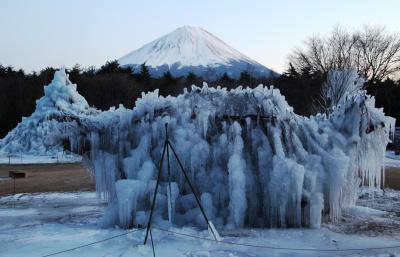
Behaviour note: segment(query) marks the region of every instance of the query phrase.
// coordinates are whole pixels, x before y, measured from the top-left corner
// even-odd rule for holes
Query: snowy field
[[[341,225],[323,225],[321,229],[262,229],[220,230],[223,240],[219,243],[212,241],[207,231],[200,231],[194,228],[171,228],[166,224],[155,224],[153,230],[156,256],[202,256],[334,256],[399,256],[400,248],[332,251],[342,249],[378,248],[385,247],[400,246],[400,190],[374,191],[374,201],[372,201],[368,190],[364,189],[359,204],[364,206],[346,210]],[[105,204],[97,200],[95,193],[91,192],[69,193],[19,194],[0,198],[0,256],[43,256],[113,237],[112,239],[59,254],[54,256],[153,256],[151,245],[142,245],[145,234],[144,230],[124,230],[117,228],[102,229],[97,226],[103,214]],[[170,233],[159,230],[159,227],[176,233]],[[297,248],[297,250],[277,249],[278,248]],[[208,240],[200,239],[194,237],[200,237]],[[193,237],[181,235],[182,233]]]
[[[0,156],[0,164],[36,164],[57,163],[77,163],[82,161],[82,157],[75,155],[66,155],[60,154],[52,156],[40,156],[21,154],[23,155],[13,155],[9,158],[8,156]],[[385,165],[388,167],[400,167],[400,155],[395,155],[394,151],[387,151],[386,154]]]
[[[62,154],[51,156],[40,156],[21,154],[23,155],[13,155],[9,158],[8,156],[0,156],[0,164],[36,164],[57,163],[77,163],[82,161],[82,157],[74,155],[62,155]],[[389,167],[400,167],[400,155],[395,155],[394,151],[387,151],[385,161],[385,165]]]
[[[50,156],[30,155],[25,154],[6,156],[0,156],[0,164],[37,164],[58,163],[77,163],[82,161],[82,157],[81,156],[73,155],[64,155],[61,153],[59,154]]]
[[[386,154],[385,165],[388,167],[396,167],[400,168],[400,155],[396,155],[394,151],[387,151]]]

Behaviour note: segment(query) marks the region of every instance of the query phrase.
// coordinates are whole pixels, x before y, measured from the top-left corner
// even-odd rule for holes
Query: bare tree
[[[359,72],[372,81],[377,80],[381,80],[386,77],[400,71],[400,38],[398,34],[386,34],[384,27],[371,27],[365,26],[363,31],[358,36],[356,51],[359,55],[360,59],[355,59],[355,61],[361,60],[354,65],[357,65]]]
[[[351,33],[337,26],[328,37],[323,37],[315,35],[307,39],[304,48],[297,48],[289,58],[295,69],[299,72],[304,69],[308,68],[315,72],[318,71],[326,74],[331,70],[343,70],[355,68],[359,74],[372,81],[377,80],[381,80],[395,74],[400,71],[400,38],[398,34],[391,34],[387,33],[384,27],[364,26],[363,30],[356,31]]]

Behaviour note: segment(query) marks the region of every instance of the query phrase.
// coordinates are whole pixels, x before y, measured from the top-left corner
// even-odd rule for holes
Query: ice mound
[[[146,225],[155,188],[157,175],[165,138],[165,123],[169,124],[169,138],[192,182],[205,212],[215,225],[229,228],[252,227],[319,227],[322,222],[338,222],[344,209],[355,205],[358,188],[362,184],[380,188],[385,156],[385,150],[394,126],[395,119],[385,116],[382,109],[375,108],[375,100],[364,91],[345,95],[329,115],[319,115],[309,118],[296,115],[276,88],[260,86],[253,89],[240,87],[232,90],[223,88],[193,87],[176,97],[161,97],[157,91],[144,94],[136,102],[135,108],[127,109],[122,106],[102,112],[90,108],[84,98],[76,92],[76,86],[71,83],[64,71],[58,71],[52,83],[45,88],[45,95],[37,103],[37,109],[31,117],[25,119],[2,141],[3,151],[51,151],[60,149],[64,141],[76,153],[83,153],[87,158],[87,165],[94,173],[97,191],[109,204],[103,220],[103,226],[133,227]],[[176,225],[206,225],[192,192],[182,174],[175,158],[169,158],[171,170],[170,188],[165,163],[158,192],[153,221],[161,224],[172,223]]]
[[[165,136],[164,125],[169,123],[169,137],[201,199],[207,214],[217,226],[237,227],[319,227],[322,222],[338,222],[343,208],[355,205],[357,190],[362,183],[376,188],[381,185],[385,151],[394,122],[392,118],[385,116],[382,110],[375,108],[374,98],[363,92],[346,96],[328,117],[321,115],[309,118],[296,115],[277,89],[260,86],[253,89],[240,87],[236,89],[210,88],[205,84],[202,88],[195,87],[176,97],[160,97],[157,91],[142,95],[133,111],[122,107],[101,113],[95,117],[86,119],[72,131],[80,131],[72,137],[75,151],[88,152],[88,164],[95,174],[98,192],[109,201],[109,208],[104,218],[104,224],[126,227],[141,225],[148,215],[156,182],[157,170],[163,148]],[[173,222],[177,225],[206,225],[175,159],[170,158],[171,180],[176,188],[172,199],[173,209],[169,210],[167,172],[163,170],[161,188],[158,192],[154,221],[164,222],[174,217]]]
[[[64,69],[55,72],[54,78],[50,84],[44,87],[44,96],[36,101],[36,108],[33,114],[29,117],[23,117],[21,122],[4,138],[0,140],[0,154],[11,154],[20,153],[38,155],[49,155],[63,151],[63,147],[62,142],[66,133],[64,124],[73,120],[78,120],[83,116],[96,114],[98,111],[90,107],[84,97],[79,94],[76,89],[76,85],[71,83]]]

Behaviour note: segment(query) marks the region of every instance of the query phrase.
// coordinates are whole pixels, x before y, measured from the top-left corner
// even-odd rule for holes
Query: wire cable
[[[183,236],[189,237],[202,240],[211,241],[217,243],[227,244],[232,245],[242,246],[258,248],[270,249],[277,250],[300,251],[305,251],[328,252],[334,252],[353,251],[357,251],[378,250],[391,249],[400,248],[400,245],[390,246],[362,248],[353,248],[331,249],[326,249],[304,248],[300,248],[278,247],[261,245],[257,245],[245,243],[241,243],[226,241],[217,241],[213,239],[188,234],[169,230],[164,229],[157,227],[152,227],[154,228],[164,232],[166,232],[178,235]]]
[[[96,244],[104,242],[115,238],[127,235],[137,231],[139,231],[139,229],[135,229],[125,233],[119,234],[118,235],[107,238],[97,241],[82,245],[72,248],[57,252],[56,252],[42,256],[43,257],[45,257],[57,255],[63,253],[72,251],[78,249],[82,248]]]

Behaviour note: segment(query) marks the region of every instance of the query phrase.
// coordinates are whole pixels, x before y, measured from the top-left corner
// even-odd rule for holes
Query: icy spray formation
[[[169,137],[198,194],[207,215],[217,226],[238,227],[319,227],[322,221],[337,222],[343,207],[354,205],[359,185],[365,183],[372,187],[381,185],[385,149],[388,142],[394,119],[385,116],[382,110],[374,107],[374,99],[363,92],[343,97],[339,105],[333,109],[328,118],[323,115],[308,118],[296,115],[277,89],[260,86],[254,89],[242,88],[227,90],[223,88],[209,88],[205,85],[201,88],[195,87],[176,97],[160,97],[157,91],[142,95],[133,111],[122,107],[103,112],[97,112],[87,107],[86,100],[79,98],[80,105],[73,105],[69,94],[59,94],[55,100],[39,100],[49,104],[38,104],[38,112],[48,106],[57,119],[45,119],[34,124],[39,127],[49,121],[59,123],[58,127],[63,128],[74,152],[86,153],[89,168],[95,173],[97,192],[110,202],[102,225],[128,227],[146,224],[156,183],[157,169],[161,156],[165,137],[164,124],[169,123]],[[177,225],[206,225],[197,205],[193,194],[179,169],[176,159],[170,157],[171,173],[171,191],[167,186],[167,171],[163,170],[161,187],[158,192],[153,222],[163,222],[169,220]],[[57,72],[51,87],[70,86],[64,71]],[[25,130],[21,129],[8,136],[25,135]],[[50,132],[48,136],[57,142],[60,136]],[[46,97],[52,95],[46,92]],[[36,137],[36,133],[29,132]]]
[[[36,108],[34,113],[29,117],[23,117],[21,122],[4,138],[0,140],[0,154],[12,154],[19,153],[39,155],[47,155],[60,152],[63,148],[62,142],[65,132],[65,127],[61,126],[61,122],[77,120],[83,115],[88,115],[98,113],[94,108],[90,108],[85,99],[77,92],[75,84],[72,84],[64,70],[60,70],[55,72],[54,78],[50,84],[44,87],[44,96],[36,101]]]
[[[394,120],[385,116],[382,110],[374,107],[374,99],[363,92],[345,97],[327,119],[324,115],[308,118],[296,115],[277,89],[260,86],[254,89],[240,87],[231,91],[221,88],[209,88],[205,84],[202,88],[192,87],[191,91],[175,97],[160,97],[157,91],[142,95],[133,111],[121,107],[84,120],[80,130],[81,137],[71,137],[77,140],[73,145],[78,148],[84,146],[90,149],[88,156],[89,165],[95,173],[97,189],[109,202],[109,207],[104,219],[105,225],[118,225],[128,227],[145,224],[156,182],[156,176],[165,137],[164,124],[168,122],[170,139],[198,192],[207,214],[217,226],[240,227],[246,226],[267,227],[319,227],[322,220],[337,222],[341,214],[342,207],[354,205],[357,198],[357,189],[362,182],[372,186],[380,186],[385,150]],[[173,192],[169,195],[165,169],[163,173],[161,188],[158,192],[154,220],[158,222],[169,219],[178,225],[188,224],[205,225],[193,195],[183,177],[176,160],[171,157],[170,162],[172,172],[171,176]],[[168,211],[168,198],[172,199],[172,210]]]

